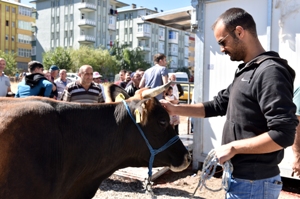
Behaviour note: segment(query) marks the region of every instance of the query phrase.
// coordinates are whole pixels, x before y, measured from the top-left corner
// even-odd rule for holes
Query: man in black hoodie
[[[283,149],[293,144],[295,135],[295,131],[298,121],[295,115],[296,108],[292,101],[293,95],[293,85],[295,73],[285,60],[281,59],[276,52],[266,52],[259,41],[256,30],[256,25],[251,15],[242,9],[238,8],[231,8],[223,13],[212,26],[216,40],[220,46],[222,52],[230,56],[231,61],[241,61],[245,62],[239,65],[233,81],[227,88],[219,92],[214,100],[202,103],[186,105],[185,104],[173,105],[165,101],[161,100],[162,104],[170,114],[198,117],[226,116],[226,120],[223,131],[222,146],[215,149],[216,155],[221,165],[227,160],[231,160],[233,167],[231,185],[226,194],[226,199],[237,198],[242,199],[246,198],[267,199],[278,198],[282,185],[278,164],[283,160]]]
[[[21,98],[31,96],[39,96],[50,97],[50,96],[52,89],[52,83],[46,79],[43,73],[43,66],[40,62],[36,61],[32,61],[28,63],[28,69],[31,74],[27,75],[23,79],[18,85],[18,89],[16,94],[15,97]]]

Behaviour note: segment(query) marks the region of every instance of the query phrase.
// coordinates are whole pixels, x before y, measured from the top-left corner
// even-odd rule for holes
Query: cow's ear
[[[148,99],[142,100],[140,106],[139,105],[138,110],[140,114],[140,123],[141,125],[145,125],[147,124],[148,116],[151,111],[155,105],[155,100],[154,98],[150,98]]]

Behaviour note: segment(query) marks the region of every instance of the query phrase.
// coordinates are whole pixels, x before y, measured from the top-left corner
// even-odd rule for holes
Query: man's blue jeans
[[[270,178],[259,180],[249,180],[234,178],[231,179],[231,183],[229,191],[226,194],[226,199],[277,199],[279,196],[280,192],[282,188],[282,184],[280,175],[277,175],[277,176]]]

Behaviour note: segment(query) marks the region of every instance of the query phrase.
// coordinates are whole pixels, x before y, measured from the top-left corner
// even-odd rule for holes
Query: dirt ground
[[[170,199],[174,198],[179,199],[190,198],[194,192],[198,184],[201,171],[197,172],[193,171],[191,167],[190,167],[182,172],[176,173],[169,171],[164,174],[155,180],[153,186],[153,190],[154,194],[157,199]],[[121,198],[119,199],[128,198],[132,199],[145,198],[151,198],[150,195],[145,193],[142,181],[127,178],[123,178],[113,175],[103,182],[99,188],[98,191],[93,199],[114,198]],[[225,194],[224,190],[217,192],[212,192],[204,188],[202,188],[201,192],[198,188],[194,197],[196,199],[224,199]],[[207,186],[213,189],[217,189],[221,187],[221,178],[217,176],[207,181]],[[293,199],[300,198],[300,194],[290,193],[292,192],[281,191],[279,199]]]

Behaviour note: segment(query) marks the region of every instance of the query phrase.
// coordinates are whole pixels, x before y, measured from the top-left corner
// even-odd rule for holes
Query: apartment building
[[[32,25],[35,21],[35,17],[31,16],[34,9],[18,2],[12,1],[1,0],[0,3],[0,50],[8,53],[9,52],[16,53],[16,57],[17,67],[21,70],[27,70],[27,62],[31,61],[32,51],[32,47],[31,43],[33,35]]]
[[[184,31],[148,22],[143,20],[143,16],[154,14],[159,12],[157,8],[154,8],[154,10],[142,7],[137,7],[136,4],[132,4],[131,8],[122,10],[119,11],[117,18],[117,30],[116,28],[117,35],[116,39],[121,43],[126,43],[129,47],[133,48],[140,47],[144,51],[145,55],[145,60],[149,62],[149,63],[153,63],[153,56],[157,53],[164,53],[170,61],[170,72],[174,71],[180,67],[189,67],[189,33]]]
[[[35,3],[37,12],[36,25],[37,29],[36,52],[36,59],[42,62],[42,53],[56,48],[57,47],[72,48],[77,49],[82,45],[87,45],[95,47],[103,46],[109,48],[115,40],[116,36],[116,18],[118,14],[117,9],[129,5],[116,0],[35,0],[30,3]]]

